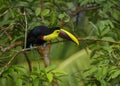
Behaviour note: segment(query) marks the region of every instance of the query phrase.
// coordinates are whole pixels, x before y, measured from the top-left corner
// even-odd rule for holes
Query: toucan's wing
[[[31,44],[32,46],[34,44],[35,38],[34,37],[27,37],[26,48],[29,48]]]
[[[40,45],[44,43],[45,43],[45,41],[40,39],[40,37],[44,36],[45,35],[50,34],[52,31],[48,28],[45,26],[37,26],[35,27],[28,33],[27,38],[26,48],[27,48],[31,47],[29,46],[34,44],[39,45]]]

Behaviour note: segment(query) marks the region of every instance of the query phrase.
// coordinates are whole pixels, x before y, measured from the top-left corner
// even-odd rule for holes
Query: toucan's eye
[[[59,33],[59,31],[56,32]]]

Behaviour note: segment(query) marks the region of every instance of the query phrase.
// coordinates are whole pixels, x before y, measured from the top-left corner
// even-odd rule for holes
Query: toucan
[[[50,28],[46,26],[35,26],[27,35],[27,37],[26,48],[30,48],[30,46],[37,45],[37,46],[42,45],[48,41],[55,39],[59,37],[63,38],[64,39],[70,40],[74,42],[78,45],[79,45],[79,42],[77,38],[69,32],[66,30],[62,28],[58,27]]]

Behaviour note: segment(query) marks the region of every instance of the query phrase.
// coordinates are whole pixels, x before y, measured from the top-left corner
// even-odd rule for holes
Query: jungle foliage
[[[120,1],[118,0],[0,0],[0,82],[2,86],[50,86],[53,80],[58,80],[61,86],[118,86],[120,83],[120,25],[120,5],[119,7]],[[52,65],[46,68],[41,67],[41,62],[35,62],[42,59],[36,51],[32,52],[28,51],[27,54],[29,55],[30,59],[34,64],[33,71],[29,72],[25,62],[24,57],[22,53],[22,47],[25,41],[25,33],[32,29],[33,27],[39,25],[45,25],[49,27],[53,27],[58,26],[62,27],[66,29],[77,36],[80,42],[80,46],[76,46],[76,45],[70,42],[59,42],[51,45],[50,53],[50,57],[51,63],[54,59],[58,61],[61,68]],[[61,41],[62,39],[54,40],[51,42]],[[82,49],[86,50],[86,53],[81,51]],[[65,62],[61,61],[65,60]],[[67,79],[64,77],[68,77]],[[52,63],[55,64],[56,62]]]

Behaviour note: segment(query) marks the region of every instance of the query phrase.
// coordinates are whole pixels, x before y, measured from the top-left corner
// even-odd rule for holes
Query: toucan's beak
[[[60,37],[65,39],[70,40],[74,42],[78,45],[79,45],[79,41],[78,40],[74,35],[67,31],[63,29],[60,29],[59,36]]]

